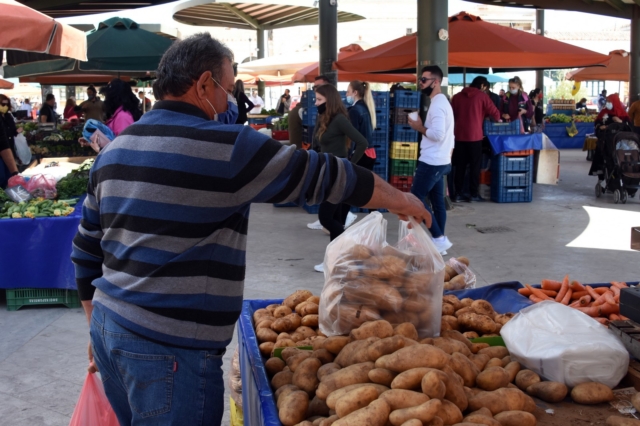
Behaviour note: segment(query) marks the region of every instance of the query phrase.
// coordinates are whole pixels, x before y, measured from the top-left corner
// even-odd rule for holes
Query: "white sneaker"
[[[316,221],[312,223],[308,223],[307,226],[310,229],[315,230],[319,230],[323,229],[322,225],[321,225],[319,220]]]
[[[449,253],[446,251],[447,250],[440,252],[441,256],[445,256]]]
[[[352,225],[354,223],[358,216],[354,214],[351,212],[349,212],[346,218],[345,222],[344,229],[346,229]]]
[[[319,264],[314,266],[314,270],[317,272],[323,273],[324,272],[324,268],[323,263]]]
[[[447,250],[452,247],[452,243],[449,241],[447,237],[442,238],[444,239],[438,241],[438,240],[434,239],[432,240],[437,250],[441,253]]]

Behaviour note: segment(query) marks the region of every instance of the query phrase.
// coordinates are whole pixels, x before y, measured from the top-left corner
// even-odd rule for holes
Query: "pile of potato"
[[[329,253],[332,246],[328,248],[328,257],[333,260],[328,264],[330,268],[321,297],[321,311],[326,314],[320,319],[320,329],[327,335],[336,335],[347,334],[353,329],[368,321],[383,319],[392,324],[410,323],[414,325],[421,337],[437,335],[439,328],[440,310],[441,304],[439,300],[444,284],[444,270],[441,265],[439,271],[429,256],[404,252],[390,246],[372,248],[362,244],[355,244],[347,249],[340,247],[336,248],[340,253]]]
[[[454,295],[443,295],[441,333],[449,330],[460,331],[467,339],[472,339],[480,337],[498,336],[500,330],[510,319],[514,317],[513,313],[500,314],[495,312],[491,304],[484,300],[474,300],[469,298],[459,299]]]
[[[519,363],[511,359],[506,347],[490,347],[486,344],[474,344],[458,330],[443,330],[442,337],[419,339],[415,326],[408,322],[394,326],[386,320],[368,321],[350,332],[349,336],[326,336],[310,327],[300,326],[294,329],[292,324],[278,336],[273,327],[279,306],[272,306],[254,313],[257,327],[271,321],[268,331],[274,331],[273,340],[262,342],[261,350],[267,357],[265,342],[277,347],[292,342],[312,346],[313,351],[289,347],[282,351],[281,358],[272,357],[264,363],[275,393],[280,420],[284,426],[387,426],[441,426],[445,425],[532,426],[536,424],[532,395],[548,402],[558,402],[566,397],[568,390],[564,384],[544,381],[533,371],[522,369]],[[586,404],[605,402],[614,398],[611,389],[598,383],[587,383],[575,387],[570,394],[575,402]],[[288,297],[283,306],[295,306],[295,311],[301,314],[306,305],[313,309],[316,299],[303,291]],[[486,302],[462,307],[462,302],[451,296],[445,296],[444,304],[473,309],[459,315],[458,320],[466,314],[480,315],[474,309],[488,308]],[[472,315],[465,323],[477,328]],[[291,318],[289,313],[280,318]]]

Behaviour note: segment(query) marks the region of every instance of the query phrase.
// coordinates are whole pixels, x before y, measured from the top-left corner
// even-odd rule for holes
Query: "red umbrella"
[[[606,67],[601,67],[581,68],[568,73],[566,77],[568,80],[581,81],[629,81],[630,69],[630,60],[629,53],[623,50],[610,51],[609,55],[611,59],[609,63]]]
[[[496,71],[510,70],[557,69],[583,67],[608,64],[609,57],[595,52],[534,34],[486,22],[480,18],[464,12],[449,18],[449,68],[467,69],[468,71],[492,68]],[[413,34],[399,38],[339,61],[334,64],[338,70],[353,72],[376,72],[414,70],[416,65],[417,37]]]
[[[11,82],[3,79],[0,79],[0,89],[13,89],[14,87],[14,83]]]
[[[415,74],[386,74],[364,73],[340,72],[338,75],[338,81],[343,82],[349,82],[355,80],[359,80],[371,82],[382,83],[411,82],[415,82],[416,78]],[[312,64],[296,72],[291,80],[298,82],[314,82],[315,78],[319,75],[319,64]],[[364,51],[360,45],[356,44],[351,44],[340,49],[338,56],[338,60],[340,61],[353,55]]]

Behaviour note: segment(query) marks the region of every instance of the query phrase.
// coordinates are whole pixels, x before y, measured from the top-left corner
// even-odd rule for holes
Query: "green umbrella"
[[[171,40],[151,32],[140,29],[137,23],[129,19],[114,17],[100,23],[98,28],[87,33],[87,52],[88,62],[69,59],[56,59],[4,67],[4,77],[16,77],[40,75],[46,75],[50,76],[67,73],[78,74],[86,73],[97,74],[122,74],[126,75],[139,74],[155,71],[162,56],[172,43]]]

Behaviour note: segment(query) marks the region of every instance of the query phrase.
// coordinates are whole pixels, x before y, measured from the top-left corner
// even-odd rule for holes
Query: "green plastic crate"
[[[15,311],[24,306],[39,305],[52,305],[61,304],[71,308],[76,308],[81,306],[77,290],[59,289],[20,288],[22,289],[6,289],[7,311]]]
[[[413,176],[416,169],[417,164],[417,160],[396,159],[392,159],[390,165],[390,176]]]

